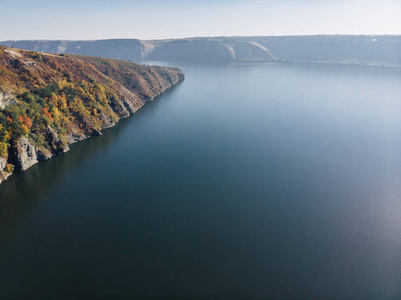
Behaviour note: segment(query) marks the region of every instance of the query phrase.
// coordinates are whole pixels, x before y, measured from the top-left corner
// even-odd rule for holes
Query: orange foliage
[[[31,118],[27,117],[27,116],[25,117],[20,115],[18,118],[20,122],[24,125],[29,129],[32,127],[32,122]]]
[[[49,112],[47,107],[43,108],[42,109],[43,115],[47,117],[51,122],[54,121],[54,120],[50,112]]]

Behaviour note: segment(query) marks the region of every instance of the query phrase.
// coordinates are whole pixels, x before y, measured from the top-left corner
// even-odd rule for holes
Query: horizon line
[[[282,35],[231,35],[201,36],[194,36],[174,38],[164,38],[142,39],[130,37],[122,38],[124,37],[118,38],[119,37],[113,38],[87,39],[40,39],[42,38],[34,39],[18,39],[14,40],[12,39],[2,40],[2,42],[7,42],[14,41],[12,42],[25,41],[62,41],[66,42],[77,41],[94,41],[117,40],[127,40],[150,41],[173,40],[186,39],[209,38],[236,38],[259,37],[303,37],[326,36],[364,36],[368,37],[387,36],[401,36],[401,34],[327,34],[321,33],[323,34],[304,34]]]

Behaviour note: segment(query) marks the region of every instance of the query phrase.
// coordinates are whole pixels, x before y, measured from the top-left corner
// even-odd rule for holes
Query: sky
[[[0,17],[1,23],[0,40],[47,39],[87,40],[117,38],[160,39],[207,36],[249,36],[339,34],[365,34],[369,35],[388,34],[401,34],[401,0],[235,0],[130,0],[68,0],[62,1],[36,0],[0,0]]]

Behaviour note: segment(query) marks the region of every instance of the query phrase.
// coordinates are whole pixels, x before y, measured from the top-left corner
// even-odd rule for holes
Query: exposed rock
[[[121,90],[120,98],[126,111],[127,116],[131,115],[129,114],[131,113],[135,113],[139,108],[143,106],[146,101],[147,100],[141,99],[131,92],[124,88],[124,89]]]
[[[3,171],[5,168],[7,164],[7,160],[5,158],[1,157],[0,158],[0,171]]]
[[[53,148],[53,152],[56,154],[63,154],[69,151],[70,150],[68,146],[67,141],[63,142],[58,136],[56,132],[49,126],[47,130],[47,134],[50,144]]]
[[[105,113],[102,112],[99,116],[99,118],[102,123],[102,129],[104,129],[109,128],[114,126],[115,124],[111,118],[107,117]]]
[[[0,183],[5,180],[8,179],[6,178],[12,174],[7,172],[6,173],[7,160],[5,158],[1,157],[0,158]]]
[[[83,132],[79,128],[75,127],[72,127],[71,132],[66,135],[68,145],[76,142],[79,141],[86,139],[86,137]]]
[[[271,52],[264,46],[260,44],[255,42],[244,41],[242,42],[237,42],[233,44],[233,48],[235,52],[237,61],[244,61],[248,62],[257,61],[264,61],[262,62],[271,61],[275,61],[277,60]]]
[[[146,103],[173,85],[184,79],[184,73],[176,68],[139,65],[131,62],[113,60],[96,57],[78,56],[72,55],[68,57],[56,55],[34,53],[19,49],[9,49],[0,45],[0,64],[4,76],[0,76],[0,110],[13,105],[18,112],[14,114],[8,112],[0,117],[3,124],[12,123],[11,139],[7,142],[11,145],[8,149],[8,159],[2,158],[0,162],[0,183],[14,171],[24,171],[40,161],[47,160],[53,156],[69,151],[69,144],[88,138],[94,135],[102,135],[101,130],[114,126],[119,119],[130,116]],[[89,105],[85,108],[80,106],[73,108],[65,104],[63,109],[50,111],[50,107],[45,107],[40,111],[39,107],[33,106],[26,117],[24,110],[37,100],[44,105],[48,100],[48,95],[55,83],[59,84],[54,94],[61,97],[61,102],[75,101],[75,93],[68,93],[62,89],[78,89],[78,100]],[[152,45],[138,42],[131,43],[142,47],[143,53],[147,53],[152,50]],[[42,114],[48,120],[39,126],[32,116],[38,114]],[[28,91],[17,98],[13,93],[22,89]],[[17,137],[28,129],[28,136]],[[46,124],[52,124],[56,124],[53,128]],[[71,70],[66,73],[60,70]],[[96,43],[92,45],[97,47]]]
[[[28,62],[24,62],[24,65],[28,67],[32,67],[36,66],[36,63],[31,61],[26,61]]]
[[[51,152],[47,150],[43,149],[39,149],[31,142],[24,136],[19,139],[14,147],[14,154],[13,152],[14,157],[13,161],[15,165],[17,171],[24,171],[40,161],[47,160],[53,156]]]
[[[14,59],[22,58],[24,56],[22,55],[21,54],[17,52],[12,50],[13,49],[6,49],[5,52],[6,52]]]
[[[17,100],[9,93],[5,92],[0,90],[0,109],[3,109],[7,107],[8,106],[18,104]]]
[[[87,137],[84,135],[76,132],[72,132],[66,135],[68,144],[70,144],[74,143],[78,141],[84,140]]]

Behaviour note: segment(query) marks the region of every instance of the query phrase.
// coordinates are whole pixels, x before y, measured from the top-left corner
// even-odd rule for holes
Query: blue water
[[[70,153],[39,164],[23,173],[14,175],[0,185],[0,299],[401,299],[401,74],[397,71],[363,68],[273,64],[246,64],[242,65],[199,66],[181,65],[186,74],[186,80],[104,134],[72,145]]]

